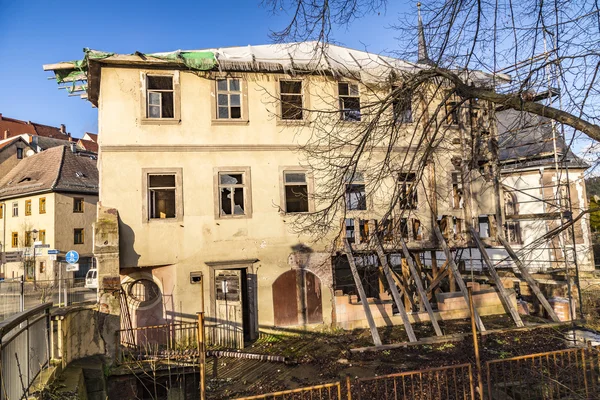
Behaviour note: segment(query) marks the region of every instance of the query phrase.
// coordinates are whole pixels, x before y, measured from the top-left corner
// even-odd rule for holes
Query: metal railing
[[[598,357],[596,349],[588,349],[579,348],[528,355],[500,360],[487,361],[486,366],[488,396],[490,400],[497,398],[545,399],[595,399],[599,397],[600,393],[597,380],[598,374]]]
[[[79,303],[91,302],[95,302],[97,298],[96,291],[85,288],[85,278],[66,278],[64,279],[28,281],[20,279],[0,281],[0,321],[34,306],[48,302],[53,302],[56,306],[61,307]]]
[[[49,302],[32,308],[26,311],[14,315],[0,323],[0,400],[21,399],[28,394],[32,384],[42,370],[48,366],[50,357],[49,343],[50,339],[50,310],[53,304]]]
[[[161,358],[175,359],[193,356],[197,356],[198,342],[197,336],[198,330],[198,323],[177,323],[170,324],[123,329],[117,331],[118,338],[121,346],[117,346],[117,359],[121,362],[131,359],[138,360]]]
[[[369,378],[361,378],[356,380],[353,390],[356,394],[358,399],[383,399],[396,400],[401,399],[405,400],[462,399],[475,399],[474,393],[472,369],[470,363],[453,366],[427,369],[393,374]]]
[[[253,396],[237,398],[236,400],[268,399],[279,400],[341,400],[342,398],[340,381],[334,383],[324,384],[290,390],[288,390]],[[374,399],[380,397],[370,397]]]

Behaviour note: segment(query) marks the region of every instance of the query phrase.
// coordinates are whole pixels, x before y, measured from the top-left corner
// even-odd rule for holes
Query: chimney
[[[0,120],[2,120],[2,113],[0,113]]]
[[[73,142],[73,139],[69,133],[68,135],[68,140],[69,142]]]
[[[60,132],[64,134],[66,134],[66,128],[65,124],[61,124],[60,127]]]
[[[9,130],[5,130],[4,133],[3,139],[8,139],[9,134]]]

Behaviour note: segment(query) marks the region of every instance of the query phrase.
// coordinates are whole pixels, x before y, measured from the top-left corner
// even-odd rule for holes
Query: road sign
[[[15,251],[11,252],[7,252],[1,253],[2,255],[2,263],[4,263],[21,262],[23,258],[23,252],[21,251]]]
[[[56,261],[57,259],[57,254],[49,254],[48,257],[49,260],[52,261]]]
[[[79,258],[79,253],[73,250],[71,250],[67,252],[65,257],[65,261],[70,264],[74,264],[78,262]]]
[[[51,246],[48,244],[42,244],[40,241],[40,244],[35,244],[34,247],[37,248],[48,248]]]
[[[47,254],[51,255],[52,254],[57,255],[55,254],[59,254],[59,250],[53,249],[49,249],[47,252]]]
[[[79,271],[79,264],[77,263],[71,263],[66,265],[66,271],[69,272],[75,271]]]

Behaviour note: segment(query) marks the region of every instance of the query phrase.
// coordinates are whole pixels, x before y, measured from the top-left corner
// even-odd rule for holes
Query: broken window
[[[305,172],[284,172],[285,202],[285,212],[290,213],[307,212],[309,211],[308,196],[308,186]]]
[[[409,238],[409,228],[408,219],[406,218],[400,218],[400,227],[399,225],[400,230],[400,234],[402,238],[408,240]]]
[[[479,232],[479,236],[482,238],[489,238],[490,236],[490,230],[489,217],[486,215],[480,215],[478,218]]]
[[[414,240],[422,240],[423,238],[422,225],[419,219],[412,219],[413,237]]]
[[[84,229],[82,228],[75,228],[74,231],[74,244],[84,244]]]
[[[450,125],[458,125],[459,121],[459,103],[454,101],[449,101],[445,103],[446,119],[446,123]]]
[[[354,257],[356,268],[367,298],[379,298],[380,281],[379,268],[379,261],[376,254],[367,254],[363,255],[355,255]],[[332,262],[333,266],[334,284],[334,290],[339,291],[346,295],[358,295],[358,291],[352,274],[350,268],[348,260],[344,254],[333,258]]]
[[[368,241],[369,237],[369,225],[368,220],[360,219],[359,220],[359,226],[360,242],[364,242]]]
[[[505,237],[507,241],[511,244],[521,244],[520,230],[520,226],[518,221],[507,221],[504,225]]]
[[[393,100],[393,104],[394,122],[399,123],[413,123],[412,100],[412,93],[401,92],[400,95]],[[398,90],[394,86],[393,91]]]
[[[242,96],[241,79],[237,78],[217,79],[217,119],[242,119]]]
[[[398,181],[399,203],[400,209],[416,209],[418,201],[417,196],[417,191],[415,183],[416,181],[416,173],[400,173],[398,177]]]
[[[176,183],[175,174],[150,174],[148,177],[148,183],[149,219],[157,219],[176,218]]]
[[[341,120],[346,121],[361,121],[361,115],[359,91],[358,85],[344,82],[340,82],[338,85],[340,116]]]
[[[364,177],[362,173],[358,172],[354,172],[353,174],[348,174],[345,179],[346,183],[345,193],[346,201],[346,206],[347,210],[366,210],[366,187]]]
[[[164,75],[157,76],[153,75],[146,75],[147,99],[147,118],[174,118],[174,100],[173,77]]]
[[[347,219],[349,218],[345,219],[345,239],[351,244],[355,243],[355,228],[354,219]]]
[[[452,204],[454,209],[462,209],[464,205],[464,199],[463,188],[460,175],[460,172],[452,172],[451,176],[452,186]]]
[[[302,81],[280,81],[281,111],[281,119],[286,120],[303,120],[303,104]]]
[[[215,276],[215,290],[216,300],[235,301],[240,301],[240,296],[241,292],[239,276],[233,271],[222,271]]]
[[[220,216],[227,216],[246,215],[245,193],[246,187],[245,176],[245,172],[219,172],[219,192]]]

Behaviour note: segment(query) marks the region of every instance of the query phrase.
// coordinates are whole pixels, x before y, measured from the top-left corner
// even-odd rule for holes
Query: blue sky
[[[84,131],[97,132],[97,112],[88,102],[75,97],[69,97],[65,91],[59,91],[55,81],[46,79],[52,74],[42,71],[42,64],[81,58],[83,47],[119,53],[170,51],[180,49],[193,49],[270,43],[269,32],[282,27],[289,19],[289,15],[272,16],[261,4],[261,0],[202,1],[164,1],[112,0],[70,3],[47,0],[0,0],[0,111],[4,116],[57,126],[63,122],[74,136],[82,136]],[[335,34],[335,40],[346,46],[378,52],[393,50],[396,46],[393,32],[389,26],[398,22],[398,15],[402,12],[416,10],[414,2],[392,0],[381,13],[358,20],[347,29],[339,29]]]

